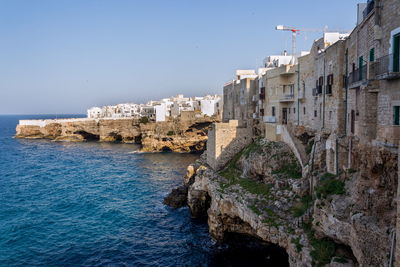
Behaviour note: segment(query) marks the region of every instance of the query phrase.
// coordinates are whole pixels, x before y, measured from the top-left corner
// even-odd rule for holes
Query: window
[[[306,107],[303,107],[303,114],[306,114]]]
[[[394,118],[393,123],[395,125],[400,125],[400,106],[394,106],[393,109],[393,120]]]
[[[375,60],[375,48],[371,48],[369,54],[369,60],[370,62],[374,62]]]
[[[275,116],[275,107],[273,105],[272,110],[272,116],[276,117]]]
[[[293,112],[295,115],[296,111],[296,108],[293,108]]]
[[[291,108],[288,108],[288,112],[290,115],[291,109]]]
[[[264,109],[260,109],[260,116],[264,116]]]
[[[330,94],[328,95],[332,94],[333,80],[333,74],[331,74],[327,76],[327,81],[326,94]]]
[[[329,120],[333,119],[332,118],[332,111],[329,111]]]
[[[314,117],[317,117],[317,110],[314,110]]]

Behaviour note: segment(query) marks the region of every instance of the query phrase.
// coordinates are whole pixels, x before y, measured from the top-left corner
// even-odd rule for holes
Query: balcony
[[[288,94],[284,95],[280,98],[280,102],[292,102],[296,99],[294,99],[294,94]]]
[[[359,87],[362,83],[362,82],[367,80],[367,65],[363,65],[361,68],[357,69],[356,68],[353,72],[349,73],[348,81],[349,85],[350,88],[354,88]]]
[[[381,80],[388,80],[399,79],[400,77],[400,62],[394,62],[394,54],[390,54],[377,59],[374,65],[375,78]]]

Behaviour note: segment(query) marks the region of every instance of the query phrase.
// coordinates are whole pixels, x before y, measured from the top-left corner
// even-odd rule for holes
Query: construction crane
[[[292,55],[294,58],[296,51],[296,43],[297,35],[298,35],[300,31],[307,32],[327,32],[328,30],[328,27],[326,26],[322,29],[312,29],[292,27],[290,26],[278,25],[277,27],[276,25],[276,30],[287,31],[291,31],[292,33]],[[329,30],[331,32],[347,33],[351,31],[341,30]]]

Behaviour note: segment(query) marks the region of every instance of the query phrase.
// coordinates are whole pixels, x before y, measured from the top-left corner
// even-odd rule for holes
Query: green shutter
[[[399,72],[400,62],[400,34],[398,34],[393,37],[393,72]]]
[[[393,109],[394,113],[394,123],[392,124],[396,125],[400,125],[400,106],[395,106],[393,107],[394,111]]]
[[[359,56],[359,79],[361,80],[364,78],[362,77],[363,71],[363,64],[364,60],[362,55],[360,58]]]
[[[372,48],[370,50],[369,56],[369,60],[370,62],[374,62],[375,60],[375,50],[376,49]]]

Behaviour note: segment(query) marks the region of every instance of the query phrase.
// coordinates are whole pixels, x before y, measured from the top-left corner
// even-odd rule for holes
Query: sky
[[[84,114],[88,107],[130,102],[137,103],[160,99],[180,93],[190,96],[222,93],[223,84],[234,78],[235,69],[254,69],[260,67],[264,58],[269,55],[280,54],[284,49],[291,51],[291,33],[274,30],[276,25],[285,25],[303,28],[323,28],[351,30],[356,24],[356,4],[362,0],[281,0],[277,1],[263,0],[246,1],[204,0],[39,0],[0,0],[0,114]],[[309,50],[314,40],[323,34],[316,32],[302,32],[298,37],[297,50]]]

